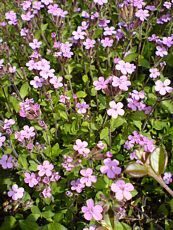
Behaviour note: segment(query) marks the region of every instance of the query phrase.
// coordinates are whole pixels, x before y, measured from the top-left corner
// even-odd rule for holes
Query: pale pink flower
[[[150,76],[149,74],[150,78],[156,79],[154,78],[156,78],[161,75],[160,74],[160,73],[158,69],[156,68],[150,68],[149,70],[150,72]]]
[[[112,86],[117,87],[119,87],[120,90],[127,91],[129,86],[131,85],[131,83],[128,79],[127,76],[123,76],[119,77],[113,76],[112,81],[113,79],[112,84]]]
[[[40,71],[40,76],[46,80],[47,79],[49,78],[47,77],[53,78],[51,77],[55,77],[54,72],[56,71],[54,69],[50,69],[46,68],[48,69],[44,69]]]
[[[56,89],[57,89],[63,86],[63,82],[62,84],[63,78],[62,77],[58,77],[58,78],[56,76],[52,77],[49,81],[54,87]]]
[[[116,105],[115,101],[112,101],[109,103],[110,109],[107,110],[107,114],[113,118],[115,118],[115,119],[119,116],[117,115],[123,116],[125,112],[124,111],[122,108],[123,108],[123,104],[120,102],[119,101]]]
[[[171,93],[173,90],[173,88],[169,86],[171,82],[169,79],[166,79],[166,81],[165,79],[163,83],[161,80],[157,80],[155,83],[155,89],[158,93],[159,92],[160,95],[166,95],[167,93]]]
[[[15,184],[11,187],[13,188],[9,191],[8,192],[8,196],[12,198],[12,199],[16,201],[17,200],[22,198],[24,194],[24,188],[20,187],[20,189],[17,184]]]
[[[46,6],[54,2],[52,1],[54,0],[42,0],[40,1],[46,5]]]
[[[42,42],[40,42],[36,39],[33,39],[33,42],[29,43],[29,45],[33,50],[37,49],[41,47]]]
[[[123,75],[131,74],[135,71],[136,67],[134,64],[131,64],[127,62],[122,61],[124,60],[119,60],[115,67],[117,69],[115,70],[120,70]]]
[[[0,135],[0,146],[1,148],[4,143],[6,139],[6,137],[4,136],[2,136],[1,132]]]
[[[93,174],[93,170],[90,168],[86,168],[88,169],[82,169],[80,172],[80,174],[84,177],[81,177],[80,182],[81,183],[88,187],[91,187],[92,183],[96,183],[97,179],[96,176],[92,175]]]
[[[132,198],[132,194],[130,193],[134,190],[134,186],[130,183],[124,183],[126,182],[122,180],[118,180],[118,181],[112,184],[111,187],[111,189],[114,193],[115,191],[115,196],[118,201],[126,200],[130,200]]]
[[[97,147],[101,150],[102,150],[107,146],[101,141],[100,140],[97,144]]]
[[[104,29],[104,33],[102,33],[106,36],[116,35],[114,34],[116,34],[115,27],[111,26],[112,27],[105,27]]]
[[[164,182],[167,184],[169,184],[173,182],[173,176],[171,172],[165,172],[163,178]]]
[[[71,183],[71,189],[72,191],[76,191],[77,193],[81,193],[83,189],[85,186],[85,185],[80,182],[80,179],[75,180],[71,181],[70,185]]]
[[[30,86],[31,84],[34,88],[38,89],[36,88],[41,88],[43,85],[44,79],[40,77],[36,76],[35,76],[33,80],[30,81]]]
[[[31,188],[38,184],[38,179],[37,181],[35,173],[26,173],[24,174],[25,178],[24,179],[25,183],[26,183],[30,186],[28,187],[32,187]]]
[[[78,31],[73,31],[72,33],[74,40],[79,40],[79,39],[83,40],[85,38],[86,32],[82,31],[79,27],[77,30]]]
[[[52,171],[54,167],[53,164],[52,165],[49,161],[45,160],[47,161],[44,161],[42,165],[38,165],[37,168],[39,170],[38,175],[41,176],[41,177],[45,175],[49,177],[52,175]]]
[[[76,104],[77,112],[77,113],[81,114],[85,114],[86,113],[88,108],[89,108],[89,105],[85,102],[80,102],[82,103],[78,103]]]
[[[34,127],[30,127],[27,125],[26,125],[22,128],[24,129],[20,131],[21,134],[24,138],[29,139],[35,136],[35,132]]]
[[[73,149],[79,153],[80,154],[86,157],[89,153],[91,151],[87,148],[88,144],[86,141],[82,141],[79,139],[77,139],[75,145],[73,145]]]
[[[109,158],[108,158],[104,160],[104,166],[101,166],[100,171],[102,172],[100,173],[107,174],[108,178],[113,179],[115,176],[120,174],[121,173],[121,169],[122,168],[118,167],[119,163],[119,161],[115,160],[116,159],[112,160]]]
[[[87,50],[93,48],[96,42],[95,40],[87,38],[85,42],[83,42],[83,45],[85,46],[85,50],[86,48]]]
[[[1,165],[3,169],[12,169],[14,166],[14,160],[12,156],[8,155],[3,155],[0,160],[0,165]]]
[[[156,49],[157,49],[156,54],[158,56],[163,57],[169,54],[168,53],[168,52],[165,47],[157,46]]]
[[[109,1],[107,0],[94,0],[94,3],[96,3],[101,6]]]
[[[145,19],[146,21],[149,16],[149,11],[147,10],[139,9],[135,14],[135,16],[141,20],[143,22]]]
[[[93,84],[94,85],[96,90],[102,90],[107,88],[108,80],[105,80],[104,77],[99,77],[98,80],[94,81]]]
[[[103,209],[101,205],[95,205],[93,199],[90,199],[86,201],[86,205],[88,206],[84,206],[82,207],[82,211],[84,214],[84,218],[89,221],[93,219],[97,221],[98,221],[102,220],[103,216],[102,215]]]
[[[45,188],[42,192],[42,193],[45,199],[46,198],[50,198],[52,196],[51,189],[52,188],[49,187]]]
[[[109,38],[110,37],[105,37],[105,38],[101,40],[101,43],[104,48],[108,47],[112,47],[113,45],[114,40]]]

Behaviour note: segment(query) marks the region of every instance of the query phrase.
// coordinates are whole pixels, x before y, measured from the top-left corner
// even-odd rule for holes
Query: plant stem
[[[165,183],[161,176],[156,174],[151,168],[150,168],[148,172],[148,175],[154,178],[167,192],[173,197],[173,192]]]

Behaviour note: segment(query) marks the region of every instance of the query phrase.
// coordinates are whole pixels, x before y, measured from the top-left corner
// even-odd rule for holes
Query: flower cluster
[[[42,192],[41,192],[44,198],[49,198],[52,196],[51,192],[51,188],[50,186],[52,182],[58,182],[61,177],[59,174],[59,172],[54,171],[54,166],[47,160],[43,162],[43,164],[38,165],[37,168],[38,172],[37,173],[31,172],[33,173],[26,172],[24,175],[24,182],[29,185],[29,187],[33,188],[37,186],[39,190],[42,189]]]

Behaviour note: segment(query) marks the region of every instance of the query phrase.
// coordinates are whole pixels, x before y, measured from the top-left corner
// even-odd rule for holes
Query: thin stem
[[[173,191],[166,185],[164,181],[161,177],[162,176],[158,175],[150,168],[148,172],[148,175],[154,178],[167,192],[173,197]]]

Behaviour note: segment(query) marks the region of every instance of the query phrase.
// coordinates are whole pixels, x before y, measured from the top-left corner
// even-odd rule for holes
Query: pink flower
[[[94,0],[94,3],[98,3],[97,4],[102,6],[104,4],[108,2],[108,0]]]
[[[173,182],[173,177],[172,173],[168,172],[165,172],[163,178],[164,182],[167,184],[169,184]]]
[[[160,73],[158,69],[156,68],[150,68],[149,70],[150,72],[150,76],[149,74],[150,78],[156,79],[154,78],[156,78],[161,75],[160,74]]]
[[[128,81],[127,76],[122,76],[119,78],[115,76],[113,76],[112,81],[113,79],[112,84],[112,86],[117,87],[119,87],[120,90],[127,91],[128,90],[128,86],[132,85],[131,84],[131,83],[132,82]]]
[[[135,71],[136,67],[134,64],[131,64],[127,62],[122,61],[124,60],[119,60],[115,67],[117,69],[115,70],[120,70],[123,75],[131,74]]]
[[[66,104],[66,102],[70,100],[70,97],[69,97],[65,95],[60,95],[60,97],[59,101],[64,104]]]
[[[8,21],[8,24],[12,25],[16,25],[17,23],[17,17],[15,12],[14,11],[10,11],[6,13],[5,12],[5,17]]]
[[[102,33],[106,36],[110,36],[116,34],[115,28],[112,26],[110,27],[105,27],[104,29],[104,33]]]
[[[78,179],[75,181],[76,180],[71,181],[71,189],[72,191],[76,191],[77,193],[81,193],[83,188],[86,186],[80,182],[80,179]]]
[[[2,136],[1,132],[0,135],[0,146],[1,148],[4,143],[6,139],[6,137],[4,136]]]
[[[4,130],[12,128],[10,127],[15,124],[15,120],[11,119],[6,119],[4,120],[4,124],[3,128]]]
[[[85,148],[89,145],[88,144],[86,141],[82,141],[79,139],[77,139],[75,145],[73,147],[74,150],[77,151],[77,152],[85,157],[88,156],[88,155],[90,151],[88,148]]]
[[[107,146],[101,141],[100,140],[97,144],[97,147],[101,150],[102,150]]]
[[[21,135],[22,136],[27,139],[29,139],[35,136],[34,127],[30,127],[27,125],[26,125],[22,128],[24,129],[20,131]]]
[[[119,116],[117,115],[123,116],[125,112],[124,111],[122,108],[123,108],[123,104],[120,102],[119,101],[116,105],[115,101],[112,101],[109,103],[110,109],[107,110],[107,114],[113,118],[115,118],[115,119]]]
[[[58,78],[56,76],[52,77],[49,81],[54,87],[56,89],[57,89],[63,86],[63,82],[62,84],[63,78],[62,77],[58,77]]]
[[[49,187],[45,188],[42,192],[42,193],[44,197],[45,198],[49,198],[53,195],[51,193],[51,189],[52,188]]]
[[[56,71],[53,69],[49,69],[49,65],[48,68],[46,68],[40,71],[40,76],[46,80],[47,79],[49,78],[47,77],[53,78],[51,77],[55,77],[54,72]]]
[[[102,46],[106,48],[107,47],[112,47],[114,40],[109,38],[110,37],[105,37],[105,38],[101,40],[101,42]]]
[[[94,85],[96,90],[102,90],[107,88],[108,81],[103,78],[105,77],[99,77],[98,80],[94,81],[93,84]]]
[[[25,175],[24,182],[25,180],[25,183],[29,184],[29,188],[30,186],[31,188],[38,184],[38,179],[37,181],[35,173],[30,173],[32,174],[28,173],[23,174]]]
[[[35,15],[30,13],[32,12],[28,11],[26,14],[22,14],[21,17],[23,21],[30,21],[34,16]]]
[[[29,43],[29,46],[34,50],[40,48],[40,47],[42,43],[43,42],[39,42],[36,38],[35,40],[34,38],[32,43]]]
[[[169,79],[166,79],[166,81],[165,79],[163,83],[161,80],[157,80],[155,83],[155,89],[158,93],[159,92],[160,95],[164,95],[168,93],[171,93],[173,90],[173,88],[169,86],[171,82]]]
[[[14,161],[13,163],[14,159],[13,160],[12,156],[7,155],[3,155],[0,160],[0,165],[1,165],[3,169],[10,169],[14,167],[14,163],[13,165]]]
[[[4,59],[0,59],[0,69],[4,68],[3,67]]]
[[[38,175],[41,176],[41,177],[45,175],[49,177],[52,175],[52,171],[54,167],[53,164],[49,163],[49,161],[45,160],[47,161],[44,161],[42,165],[38,165],[37,168],[38,171],[39,169]]]
[[[163,57],[169,54],[168,53],[168,52],[165,47],[157,46],[156,49],[157,49],[156,54],[158,56]]]
[[[108,158],[104,160],[104,166],[101,166],[100,171],[102,172],[100,173],[107,174],[108,178],[109,178],[113,179],[115,176],[120,174],[121,173],[121,169],[122,168],[118,167],[119,163],[119,161],[115,160],[110,160],[112,159]]]
[[[101,205],[94,205],[94,203],[93,199],[90,199],[86,201],[86,205],[88,206],[84,206],[82,207],[82,211],[84,214],[84,218],[89,221],[92,219],[96,220],[97,221],[103,220],[101,219],[103,218],[102,215],[103,209]]]
[[[42,0],[40,1],[46,5],[50,5],[49,4],[53,3],[53,0]]]
[[[141,20],[143,22],[145,19],[146,21],[149,16],[149,11],[147,10],[139,9],[135,14],[135,16]]]
[[[78,27],[77,31],[73,31],[72,35],[73,35],[74,40],[79,40],[79,39],[83,40],[85,38],[86,32],[83,31],[79,28]]]
[[[111,189],[114,193],[115,191],[115,196],[118,201],[126,200],[130,200],[132,198],[132,194],[130,192],[134,190],[134,186],[130,183],[124,183],[126,182],[122,180],[118,180],[118,181],[112,184],[111,187]]]
[[[78,103],[76,104],[77,112],[80,114],[85,114],[86,113],[88,108],[89,108],[89,105],[85,103],[87,102],[81,102],[83,103]]]
[[[43,84],[44,80],[44,79],[37,76],[36,76],[33,78],[35,79],[30,81],[30,86],[31,84],[34,88],[38,89],[36,88],[41,88]]]
[[[92,183],[95,183],[97,180],[96,176],[92,175],[93,171],[91,168],[86,168],[88,169],[82,169],[80,172],[80,174],[84,177],[81,177],[80,182],[81,183],[88,187],[91,187]]]
[[[96,42],[95,40],[87,38],[85,42],[83,42],[83,45],[85,46],[85,50],[86,48],[87,50],[94,47],[94,46]]]
[[[8,196],[12,198],[12,199],[16,201],[17,200],[22,198],[24,194],[24,188],[20,187],[20,189],[17,184],[15,184],[11,187],[13,188],[9,191],[8,192]]]

